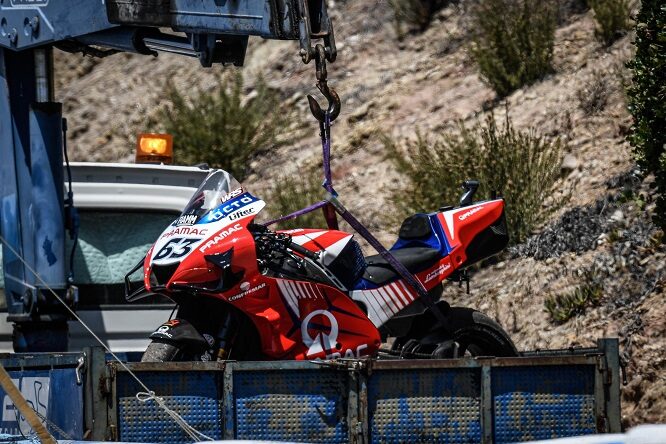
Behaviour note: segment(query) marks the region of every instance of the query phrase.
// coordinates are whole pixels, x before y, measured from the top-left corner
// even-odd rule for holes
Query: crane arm
[[[65,49],[79,48],[83,45],[99,46],[115,50],[154,54],[159,50],[198,57],[203,67],[216,63],[243,65],[249,35],[267,39],[298,40],[300,44],[299,54],[305,64],[315,56],[312,40],[322,40],[328,61],[335,61],[336,51],[333,30],[324,0],[69,0],[8,0],[0,4],[0,47],[15,51],[19,51],[49,45],[56,45]],[[170,28],[173,33],[164,33],[159,29]]]

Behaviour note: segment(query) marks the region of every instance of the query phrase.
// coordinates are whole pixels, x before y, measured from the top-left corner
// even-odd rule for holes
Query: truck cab
[[[157,296],[145,299],[143,304],[126,304],[123,290],[124,276],[145,254],[162,230],[178,216],[208,172],[208,167],[190,167],[147,164],[132,164],[71,162],[71,168],[74,203],[79,213],[80,228],[76,244],[67,237],[66,250],[67,259],[74,246],[73,283],[78,290],[78,301],[75,306],[76,312],[113,351],[143,351],[149,342],[148,336],[154,327],[168,317],[175,305],[170,301]],[[13,324],[8,322],[2,268],[2,250],[0,247],[0,352],[12,352]],[[95,340],[76,320],[70,320],[69,325],[69,350],[76,351],[94,344]]]

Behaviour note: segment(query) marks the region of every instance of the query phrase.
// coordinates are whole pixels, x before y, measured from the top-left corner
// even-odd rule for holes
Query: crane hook
[[[327,82],[326,56],[325,49],[321,44],[317,44],[315,48],[315,61],[316,69],[317,87],[328,102],[328,106],[325,113],[315,98],[311,95],[307,96],[310,109],[314,117],[320,122],[324,122],[325,114],[329,115],[329,123],[337,118],[339,114],[341,106],[340,98],[334,89],[328,87]]]
[[[334,89],[327,86],[326,82],[318,82],[317,87],[328,101],[328,107],[325,112],[323,110],[315,98],[311,95],[307,96],[311,112],[316,119],[320,122],[324,122],[326,112],[329,116],[329,122],[333,121],[339,116],[341,105],[340,98]]]

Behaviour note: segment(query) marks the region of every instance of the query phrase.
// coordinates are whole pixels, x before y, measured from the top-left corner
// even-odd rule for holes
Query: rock
[[[566,154],[563,159],[561,166],[561,170],[563,174],[568,174],[574,171],[579,167],[579,163],[575,156],[571,154]]]
[[[355,123],[360,121],[364,119],[367,115],[369,111],[370,103],[371,102],[366,102],[354,110],[351,114],[348,119],[349,123]]]
[[[612,222],[619,223],[623,222],[625,217],[623,212],[619,209],[617,209],[611,216],[609,220]]]

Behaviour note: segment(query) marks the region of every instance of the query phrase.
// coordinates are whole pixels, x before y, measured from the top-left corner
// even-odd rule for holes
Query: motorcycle
[[[390,250],[392,257],[416,277],[427,293],[420,292],[397,272],[385,255],[365,256],[352,234],[332,229],[298,229],[273,231],[254,220],[266,203],[247,191],[231,175],[222,170],[212,170],[181,214],[160,236],[143,259],[125,277],[126,298],[130,302],[156,294],[168,297],[177,304],[177,316],[158,327],[150,336],[151,341],[141,360],[148,362],[183,360],[300,360],[354,358],[381,354],[409,358],[454,358],[464,356],[516,356],[516,348],[508,335],[495,321],[470,308],[452,307],[442,299],[442,283],[448,280],[464,281],[466,268],[501,251],[508,243],[503,198],[472,202],[479,182],[465,181],[465,192],[458,207],[445,207],[428,214],[415,214],[402,222],[397,240]],[[139,271],[143,271],[142,284],[137,289],[130,277]],[[394,339],[390,348],[379,350],[389,337]]]

